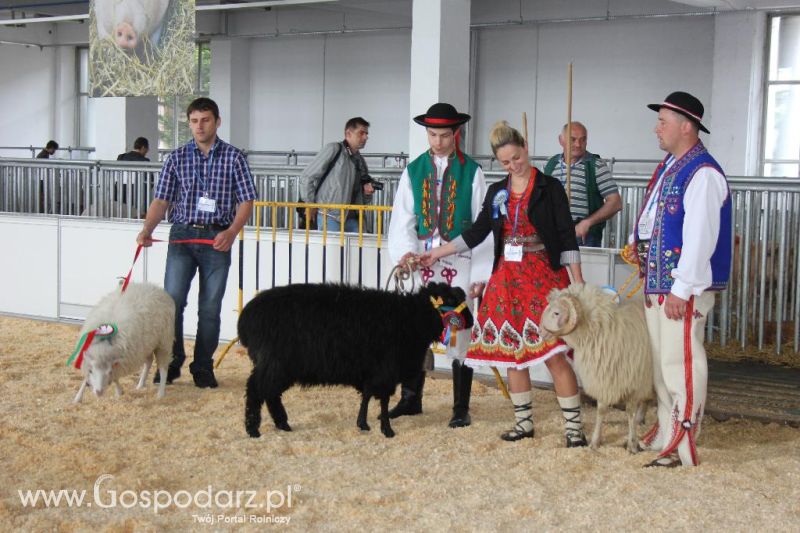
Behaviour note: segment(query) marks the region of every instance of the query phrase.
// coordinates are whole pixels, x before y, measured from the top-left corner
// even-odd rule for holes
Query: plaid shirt
[[[193,140],[170,153],[164,164],[155,191],[155,198],[170,202],[169,222],[181,224],[211,224],[230,225],[234,218],[236,205],[257,198],[254,182],[244,155],[239,149],[217,138],[209,153],[209,157],[204,156]],[[198,200],[203,194],[216,201],[216,209],[214,213],[197,210]]]

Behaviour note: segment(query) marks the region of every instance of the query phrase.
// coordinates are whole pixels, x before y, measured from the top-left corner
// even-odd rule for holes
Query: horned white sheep
[[[146,378],[154,358],[160,375],[158,398],[164,397],[167,372],[171,357],[174,334],[175,310],[174,300],[161,288],[147,283],[131,283],[123,294],[118,289],[103,297],[88,315],[80,333],[81,337],[104,327],[104,331],[94,337],[84,355],[81,367],[84,379],[73,402],[79,403],[88,384],[99,397],[113,381],[117,398],[123,393],[118,380],[142,367],[137,389],[144,388]]]
[[[625,403],[629,427],[626,448],[631,454],[641,450],[636,435],[636,426],[642,419],[647,401],[655,397],[652,352],[641,299],[630,299],[617,303],[614,296],[595,286],[575,284],[565,289],[551,291],[541,322],[543,337],[557,336],[573,349],[576,369],[586,393],[597,400],[597,415],[590,446],[595,449],[600,445],[602,421],[609,408],[620,401]]]

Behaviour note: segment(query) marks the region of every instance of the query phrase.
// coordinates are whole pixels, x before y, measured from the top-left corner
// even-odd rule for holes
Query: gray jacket
[[[372,203],[372,195],[364,195],[361,185],[361,177],[354,159],[358,158],[366,171],[367,165],[360,153],[350,155],[342,142],[327,143],[304,170],[300,177],[300,195],[302,200],[308,203],[366,205]],[[324,173],[333,158],[337,156],[337,152],[341,152],[330,172],[320,186]],[[340,210],[330,210],[327,214],[338,221],[340,217]]]

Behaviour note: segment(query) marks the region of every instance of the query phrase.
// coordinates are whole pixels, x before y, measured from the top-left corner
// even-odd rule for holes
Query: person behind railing
[[[656,169],[649,183],[634,232],[641,274],[644,278],[645,314],[653,350],[658,421],[643,444],[659,452],[659,456],[646,466],[663,467],[698,464],[695,442],[698,435],[706,400],[708,373],[706,354],[703,344],[706,320],[714,305],[715,292],[727,288],[731,266],[731,195],[724,172],[699,139],[699,131],[711,133],[702,123],[704,107],[696,97],[684,92],[673,92],[660,104],[651,104],[647,107],[659,113],[655,129],[660,148],[668,154]]]
[[[151,160],[146,156],[149,151],[149,142],[147,138],[143,137],[139,137],[134,141],[133,150],[118,155],[117,160],[129,162],[148,162]],[[146,179],[148,181],[142,183],[142,196],[141,200],[137,200],[138,192],[134,187],[133,194],[133,199],[131,203],[133,207],[132,213],[135,217],[139,217],[139,213],[144,213],[147,209],[147,202],[146,193],[148,185],[151,189],[154,184],[152,176],[148,175]],[[122,196],[121,202],[126,206],[128,202],[127,193],[127,187],[121,186]],[[117,187],[114,187],[114,201],[119,201],[117,193]],[[126,210],[123,206],[123,214]]]
[[[598,155],[587,152],[587,140],[588,136],[586,127],[581,122],[571,122],[570,140],[566,138],[568,125],[564,125],[558,139],[563,151],[550,158],[543,169],[543,173],[557,178],[566,186],[567,164],[567,150],[571,150],[571,165],[569,195],[570,208],[575,226],[579,246],[600,247],[605,222],[621,210],[622,205],[621,196],[608,168]]]
[[[41,175],[37,181],[38,181],[39,213],[53,213],[58,214],[60,211],[60,200],[53,192],[47,197],[45,190],[47,182]],[[36,156],[37,159],[49,159],[59,147],[58,143],[53,140],[49,140],[44,149],[39,152]],[[47,205],[47,199],[51,202],[55,202],[55,208],[53,209]],[[58,188],[60,186],[57,181],[54,188]]]
[[[134,142],[132,151],[126,153],[118,154],[117,161],[143,162],[147,162],[151,161],[146,156],[149,150],[149,142],[147,138],[143,137],[138,137]]]
[[[301,200],[307,203],[365,205],[371,203],[374,190],[373,181],[369,176],[366,162],[360,152],[366,144],[369,133],[369,123],[361,117],[354,117],[347,121],[345,128],[345,137],[343,141],[326,144],[306,167],[300,177],[300,190]],[[345,211],[344,221],[341,220],[341,210],[332,208],[325,213],[328,231],[340,231],[342,221],[346,232],[359,232],[358,211]],[[323,229],[323,212],[315,209],[309,209],[310,219],[308,223],[312,229]],[[306,209],[300,208],[299,213],[304,218]],[[309,222],[316,221],[316,228]]]
[[[49,159],[55,152],[59,147],[59,145],[55,140],[51,140],[47,142],[47,143],[44,149],[39,152],[36,156],[37,159]]]
[[[516,421],[511,429],[501,434],[502,440],[513,441],[534,437],[531,386],[529,367],[544,363],[552,375],[555,392],[565,423],[565,439],[567,448],[587,446],[581,419],[581,407],[575,372],[566,358],[569,348],[560,340],[541,340],[539,326],[551,289],[568,287],[570,281],[567,270],[572,274],[572,283],[583,283],[579,251],[572,225],[568,202],[563,188],[556,179],[546,175],[530,165],[527,143],[519,132],[503,120],[494,126],[490,134],[490,143],[497,160],[509,174],[506,178],[489,187],[478,219],[456,239],[421,256],[422,265],[432,265],[450,255],[473,249],[491,234],[494,245],[494,268],[478,313],[466,360],[469,366],[494,366],[507,368],[509,388]]]
[[[431,106],[426,114],[415,117],[413,121],[425,127],[430,148],[407,166],[401,175],[394,201],[388,236],[389,253],[393,262],[411,270],[417,268],[413,260],[419,253],[456,238],[471,225],[478,215],[486,189],[484,175],[479,165],[459,149],[460,127],[471,118],[468,114],[460,113],[449,103],[438,103]],[[473,307],[472,300],[480,295],[491,271],[492,260],[491,239],[471,251],[464,251],[450,260],[422,270],[421,277],[423,282],[439,281],[460,287],[469,295],[468,302],[471,312]],[[454,402],[449,428],[470,426],[469,408],[473,370],[462,364],[470,339],[470,330],[462,330],[454,333],[446,344],[446,355],[452,359]],[[416,415],[422,412],[421,402],[426,370],[422,369],[417,376],[402,383],[400,401],[389,413],[390,418],[406,415]]]
[[[189,366],[196,386],[202,388],[218,386],[213,370],[213,355],[218,345],[221,307],[231,260],[231,248],[239,232],[250,217],[257,194],[246,158],[240,150],[218,138],[216,133],[221,121],[217,104],[209,98],[201,97],[192,101],[186,112],[193,140],[173,151],[164,163],[155,193],[137,242],[145,248],[153,244],[152,233],[168,211],[171,224],[169,241],[200,239],[213,241],[213,245],[198,243],[168,245],[164,288],[172,296],[176,306],[173,358],[168,370],[167,384],[180,377],[180,367],[186,359],[183,330],[183,315],[192,280],[199,269],[198,321],[193,363]]]

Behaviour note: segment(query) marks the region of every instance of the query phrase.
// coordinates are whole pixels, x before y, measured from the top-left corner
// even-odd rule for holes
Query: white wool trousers
[[[706,291],[702,295],[692,297],[687,307],[687,316],[682,320],[667,319],[665,312],[666,295],[646,295],[645,315],[654,357],[654,379],[657,398],[658,431],[651,445],[652,449],[661,451],[661,457],[677,451],[683,465],[698,465],[698,459],[695,444],[699,431],[706,400],[708,375],[706,352],[703,345],[707,315],[714,306],[715,293]]]

